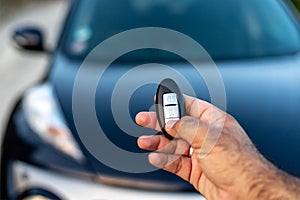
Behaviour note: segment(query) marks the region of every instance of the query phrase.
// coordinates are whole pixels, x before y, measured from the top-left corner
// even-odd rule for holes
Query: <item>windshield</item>
[[[270,0],[253,0],[249,1],[239,0],[228,0],[224,1],[216,0],[126,0],[81,0],[77,7],[70,26],[67,31],[67,34],[63,40],[63,52],[74,58],[83,58],[96,46],[109,37],[126,30],[142,27],[161,27],[176,30],[189,36],[195,40],[205,48],[213,59],[231,59],[284,54],[298,51],[300,42],[298,29],[289,16],[280,1]],[[150,60],[171,61],[177,59],[175,55],[161,50],[147,49],[131,52],[124,56],[124,59],[131,61],[138,60]],[[196,55],[193,50],[183,46],[191,56]],[[157,43],[156,38],[150,38],[155,43]],[[104,59],[99,57],[95,54],[96,59]],[[168,45],[160,41],[162,46]]]

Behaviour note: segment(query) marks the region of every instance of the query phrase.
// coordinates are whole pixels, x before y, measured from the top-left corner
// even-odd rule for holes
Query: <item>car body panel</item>
[[[61,173],[57,173],[45,170],[40,169],[22,162],[13,163],[14,178],[17,192],[21,193],[31,188],[47,188],[49,192],[56,194],[59,198],[64,199],[100,199],[113,200],[117,199],[121,197],[124,200],[140,199],[149,200],[172,200],[187,199],[192,200],[196,199],[199,200],[204,199],[201,195],[195,192],[169,192],[132,189],[125,188],[112,186],[99,183],[95,180],[89,179],[83,179],[76,177],[72,177]],[[24,179],[24,175],[26,175],[27,179]]]
[[[294,159],[300,152],[298,145],[300,141],[300,124],[298,123],[300,118],[300,95],[298,91],[300,84],[299,54],[293,54],[280,57],[272,57],[234,61],[218,62],[216,63],[223,79],[227,97],[227,111],[237,118],[243,126],[260,151],[269,159],[284,170],[299,176],[300,174],[299,168],[300,162]],[[69,122],[73,128],[72,109],[72,89],[78,66],[64,63],[69,61],[60,61],[63,65],[56,65],[52,74],[52,82],[61,84],[55,86],[57,94]],[[96,109],[100,109],[100,113],[110,114],[111,94],[118,77],[125,73],[129,69],[124,65],[119,67],[113,66],[100,83],[104,87],[98,87],[99,92],[96,93],[96,99],[99,98],[98,103],[96,100]],[[131,151],[137,151],[136,138],[131,137],[117,128],[112,128],[118,125],[113,123],[112,114],[105,116],[105,122],[112,132],[107,135],[113,134],[114,136],[110,138],[118,145]],[[156,90],[156,85],[148,86],[140,90],[140,94],[135,96],[134,102],[134,106],[129,105],[132,118],[138,111],[147,110],[153,105],[152,98]],[[200,76],[190,76],[193,71],[191,66],[178,66],[178,63],[174,68],[179,68],[183,74],[187,74],[189,80],[192,84],[198,98],[209,100],[209,94],[204,82]],[[97,78],[95,67],[91,63],[89,74],[85,77],[92,78]],[[142,79],[154,70],[150,67],[144,70],[144,73],[137,76],[137,79]],[[99,173],[103,173],[102,168],[97,166]],[[98,165],[98,161],[94,160],[94,164]],[[59,59],[65,60],[65,58],[60,57]],[[64,74],[68,74],[67,78]]]

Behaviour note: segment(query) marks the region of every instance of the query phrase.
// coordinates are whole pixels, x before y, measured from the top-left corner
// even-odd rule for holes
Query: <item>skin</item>
[[[184,96],[187,116],[184,117],[177,121],[170,121],[166,124],[165,129],[175,139],[171,140],[162,135],[142,136],[138,139],[138,146],[143,149],[153,151],[149,156],[149,162],[153,165],[175,174],[189,182],[207,199],[265,199],[300,199],[300,180],[291,176],[280,170],[268,161],[258,152],[246,133],[236,120],[231,116],[207,102],[188,96]],[[136,121],[139,125],[159,131],[161,130],[157,121],[156,113],[152,112],[139,112],[136,117]],[[201,152],[206,137],[213,138],[211,145],[211,151],[206,152],[205,157]],[[193,153],[189,156],[189,148],[193,147]]]

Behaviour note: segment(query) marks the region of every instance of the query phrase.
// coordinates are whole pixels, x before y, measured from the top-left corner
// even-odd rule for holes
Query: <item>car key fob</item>
[[[165,128],[166,123],[171,120],[178,120],[185,115],[185,108],[184,99],[182,94],[176,82],[171,79],[167,78],[162,81],[159,85],[157,89],[156,96],[156,111],[157,119],[161,128],[162,131],[167,138],[172,139],[174,138],[166,132],[164,126]]]

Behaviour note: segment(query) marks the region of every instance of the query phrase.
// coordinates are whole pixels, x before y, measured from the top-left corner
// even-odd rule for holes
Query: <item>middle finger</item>
[[[176,139],[170,140],[165,137],[166,136],[160,135],[155,135],[151,136],[143,136],[138,139],[138,146],[143,149],[147,150],[156,151],[163,153],[174,154],[186,156],[190,155],[189,154],[189,148],[190,148],[189,144],[185,141],[181,139]]]

